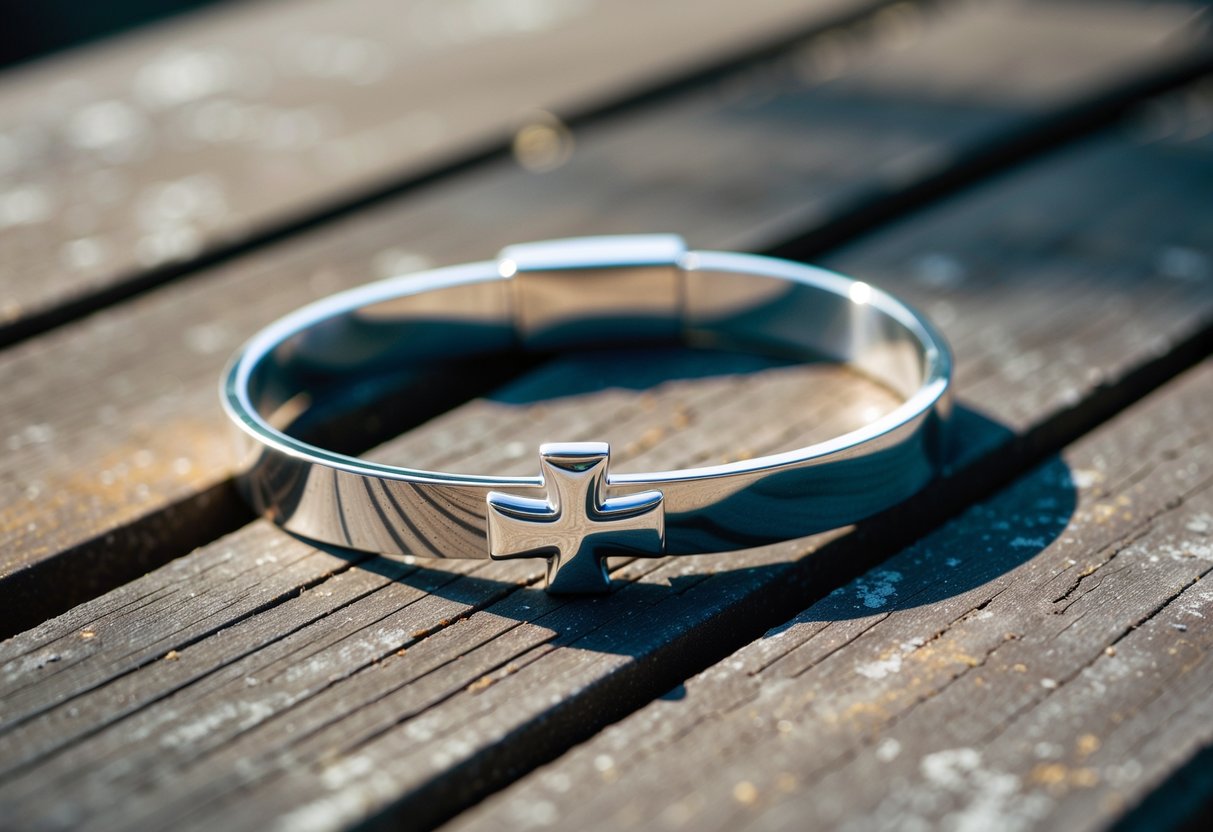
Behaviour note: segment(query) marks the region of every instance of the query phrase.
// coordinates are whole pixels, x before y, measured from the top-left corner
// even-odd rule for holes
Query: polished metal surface
[[[663,554],[665,526],[661,492],[649,491],[607,498],[609,447],[604,443],[550,443],[540,446],[541,478],[547,495],[544,500],[496,492],[488,493],[488,549],[491,558],[543,557],[548,559],[547,582],[548,591],[564,593],[591,593],[608,591],[610,583],[605,560],[608,555],[659,556]]]
[[[753,255],[688,250],[677,236],[655,235],[555,241],[508,247],[497,260],[440,269],[373,283],[305,307],[256,335],[234,359],[223,379],[222,398],[245,443],[239,487],[256,510],[299,536],[371,552],[435,557],[548,556],[550,589],[597,592],[606,586],[604,557],[609,554],[690,554],[724,551],[800,536],[855,522],[907,498],[931,478],[938,465],[950,403],[951,358],[945,343],[926,320],[898,300],[867,284],[806,265]],[[538,477],[460,475],[380,464],[314,447],[291,434],[303,414],[375,389],[399,386],[445,362],[506,350],[563,349],[667,342],[845,362],[904,397],[900,407],[856,431],[796,450],[723,465],[651,473],[610,474],[605,445],[544,445]]]

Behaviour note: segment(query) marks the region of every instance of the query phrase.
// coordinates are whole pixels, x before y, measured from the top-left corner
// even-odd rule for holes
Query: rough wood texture
[[[374,817],[420,826],[435,823],[647,701],[692,669],[741,645],[796,610],[815,590],[895,552],[898,542],[988,486],[995,466],[1006,476],[1033,446],[1052,444],[1100,418],[1117,396],[1132,396],[1145,376],[1207,336],[1213,320],[1213,290],[1203,253],[1213,239],[1213,226],[1201,206],[1213,168],[1207,140],[1183,130],[1173,140],[1141,144],[1116,130],[915,218],[839,256],[834,265],[885,284],[935,313],[957,349],[965,410],[953,474],[924,497],[860,528],[730,555],[619,564],[615,573],[624,585],[607,599],[569,603],[531,588],[537,564],[417,563],[402,566],[315,550],[259,522],[0,645],[5,726],[0,737],[0,809],[22,827],[333,828]],[[613,424],[638,465],[755,449],[755,403],[769,384],[807,370],[710,363],[706,372],[740,371],[745,379],[658,386],[648,412],[616,387],[650,388],[660,378],[703,376],[685,353],[667,362],[573,359],[546,367],[496,399],[454,411],[383,449],[423,463],[473,461],[460,442],[474,435],[489,449],[497,436],[513,438],[474,458],[483,467],[531,464],[527,448],[559,427],[585,437]],[[1025,562],[1038,548],[1011,541],[1003,559],[952,572],[930,611]],[[605,380],[603,425],[584,421],[586,397],[566,395],[567,380],[588,367]],[[888,576],[863,591],[877,601],[907,591]],[[1062,525],[1034,519],[1031,536],[1055,535]],[[1053,518],[1065,511],[1063,490],[1053,507],[1033,506]],[[1166,501],[1167,489],[1158,485],[1149,498]],[[758,441],[779,445],[792,437],[769,436]]]
[[[6,75],[0,86],[0,246],[4,251],[0,296],[0,342],[12,340],[180,271],[191,262],[254,237],[292,226],[461,159],[508,146],[515,131],[520,162],[542,168],[558,160],[546,111],[575,117],[690,73],[864,8],[862,0],[826,0],[809,6],[789,0],[760,0],[742,5],[729,2],[478,2],[474,0],[345,0],[292,0],[222,7]],[[1144,14],[1151,38],[1175,30],[1178,15]],[[1118,37],[1148,54],[1155,45],[1126,29]]]
[[[459,618],[538,579],[538,564],[465,562],[417,567],[320,552],[259,522],[130,586],[122,601],[111,595],[89,614],[91,623],[70,631],[57,647],[30,653],[15,640],[7,642],[4,723],[9,728],[0,751],[4,772],[12,775],[89,733],[123,715],[163,727],[164,711],[140,712],[176,688],[189,688],[189,697],[209,691],[225,700],[254,686],[277,699],[287,686],[302,698],[331,682],[339,664],[355,656],[378,659],[386,638],[394,651],[414,648],[415,670],[438,669],[423,657],[436,646],[440,663],[454,659],[467,647],[463,630],[433,642],[430,638]],[[656,354],[588,356],[575,363],[554,365],[512,385],[491,400],[477,402],[416,431],[377,454],[381,458],[455,467],[477,465],[512,473],[532,470],[534,443],[556,431],[572,440],[605,436],[619,449],[621,469],[662,467],[668,459],[704,461],[739,454],[738,429],[758,452],[768,445],[812,441],[858,425],[896,402],[885,390],[831,367],[780,366],[752,357],[673,351]],[[511,601],[518,615],[504,626],[515,626],[532,606],[537,611],[568,607],[565,614],[589,623],[578,604],[556,601],[532,589]],[[773,436],[763,407],[776,402],[790,411]],[[139,730],[114,736],[121,756],[137,753]],[[225,731],[223,716],[202,732],[217,741]],[[99,685],[99,697],[81,709],[79,695]],[[54,737],[45,732],[39,713],[56,725]],[[67,670],[55,680],[32,669]],[[163,738],[158,728],[145,735],[155,746]],[[48,782],[43,772],[34,774],[37,790]],[[170,721],[183,714],[175,698]],[[48,706],[69,700],[76,703],[63,710]],[[195,705],[206,710],[214,703],[206,697]],[[396,683],[401,678],[387,674],[377,681]],[[480,434],[478,444],[465,441],[467,433]],[[130,649],[111,652],[123,640]],[[269,621],[277,633],[266,639]]]
[[[922,181],[956,158],[1140,65],[1135,45],[1157,40],[1152,13],[1136,5],[1108,9],[1050,3],[1023,14],[1015,3],[963,7],[937,18],[907,17],[902,38],[874,37],[873,24],[809,42],[796,62],[778,61],[761,73],[748,72],[576,136],[576,150],[565,166],[541,176],[507,164],[493,165],[143,297],[5,352],[0,364],[7,399],[0,425],[8,450],[0,465],[0,599],[11,612],[6,633],[29,625],[231,529],[239,513],[226,486],[230,455],[213,383],[227,354],[255,329],[312,297],[413,266],[485,256],[507,242],[580,233],[664,229],[684,232],[694,245],[744,248],[768,245],[776,235],[832,219],[862,196],[897,190]],[[1041,35],[1058,28],[1095,33],[1076,50],[1068,39]]]
[[[1106,424],[1010,487],[696,677],[450,824],[451,832],[525,828],[786,829],[1103,829],[1199,751],[1213,745],[1213,660],[1213,595],[1206,583],[1213,561],[1213,367],[1208,362]],[[1164,810],[1148,828],[1170,829],[1184,816]]]

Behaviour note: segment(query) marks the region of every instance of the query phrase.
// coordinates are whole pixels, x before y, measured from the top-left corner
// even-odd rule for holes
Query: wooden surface
[[[162,279],[214,253],[303,222],[470,156],[509,146],[517,130],[539,128],[539,139],[519,146],[519,161],[541,169],[552,161],[542,142],[551,115],[580,116],[748,49],[824,24],[863,5],[859,0],[820,0],[809,7],[789,0],[729,2],[477,2],[470,0],[260,1],[205,11],[108,43],[13,72],[0,82],[0,238],[7,270],[24,275],[0,288],[0,342],[32,332]],[[1163,13],[1153,25],[1166,32],[1179,18]],[[694,37],[684,36],[690,16],[695,16]]]
[[[1213,595],[1207,585],[1213,557],[1213,364],[1207,362],[1126,410],[1005,489],[667,694],[443,828],[469,830],[552,826],[555,819],[572,828],[757,829],[1053,828],[1104,829],[1213,739],[1213,661],[1209,660]]]
[[[888,7],[766,60],[578,126],[555,168],[541,175],[504,159],[487,160],[195,273],[3,350],[0,481],[3,623],[13,637],[0,644],[0,824],[21,829],[339,829],[359,824],[429,828],[612,828],[639,822],[669,828],[1104,827],[1149,819],[1185,823],[1209,801],[1205,598],[1196,579],[1206,571],[1212,368],[1198,364],[1213,344],[1213,87],[1203,78],[1134,105],[1125,117],[1085,138],[1056,124],[1204,47],[1180,4],[1007,3]],[[486,256],[504,242],[573,233],[675,229],[700,246],[767,248],[846,225],[870,232],[823,260],[906,297],[942,326],[958,355],[957,444],[947,475],[905,505],[854,528],[750,551],[692,558],[614,562],[617,592],[595,600],[548,598],[535,563],[397,561],[315,548],[245,514],[235,502],[213,382],[225,357],[249,332],[311,297],[417,265]],[[433,408],[373,417],[412,428],[371,452],[375,459],[485,473],[530,472],[540,440],[609,439],[625,471],[692,465],[793,447],[867,421],[894,404],[885,391],[836,367],[671,350],[584,354],[543,365],[489,391],[494,374],[446,389]],[[944,200],[941,191],[1013,157],[991,153],[1010,134],[1021,149],[1068,141]],[[883,204],[902,205],[898,222],[868,230]],[[82,68],[126,59],[103,50],[73,58]],[[240,18],[216,12],[217,43]],[[268,3],[239,12],[273,17]]]
[[[240,511],[226,485],[232,457],[213,382],[230,352],[259,327],[307,300],[410,267],[487,256],[510,241],[594,232],[677,230],[699,247],[763,248],[847,214],[855,206],[930,180],[944,160],[977,152],[1002,135],[1121,83],[1143,60],[1125,44],[1158,44],[1168,28],[1142,29],[1155,19],[1152,11],[1136,24],[1137,7],[1126,7],[1127,20],[1098,27],[1085,50],[1075,52],[1064,38],[1041,38],[1041,33],[1072,23],[1076,8],[1052,3],[1023,16],[1015,3],[959,7],[946,14],[919,18],[912,42],[855,36],[843,76],[827,80],[805,75],[803,65],[776,58],[764,74],[749,70],[667,102],[584,129],[567,164],[541,176],[507,162],[492,164],[213,269],[3,352],[0,363],[9,403],[0,420],[10,453],[0,461],[0,599],[11,608],[16,626],[30,625],[234,528]],[[920,97],[908,102],[900,85],[913,76]],[[1019,91],[1003,76],[1012,71],[1024,81]],[[1047,67],[1039,75],[1021,70],[1027,65]]]

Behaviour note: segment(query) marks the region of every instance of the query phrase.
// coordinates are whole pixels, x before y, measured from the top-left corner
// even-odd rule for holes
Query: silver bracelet
[[[583,594],[608,590],[607,555],[654,557],[734,550],[847,525],[896,504],[923,487],[939,466],[950,403],[951,354],[930,323],[902,302],[868,284],[808,265],[748,254],[688,250],[676,235],[563,239],[506,247],[496,260],[438,269],[372,283],[306,306],[260,332],[238,353],[224,374],[221,393],[226,411],[247,441],[237,484],[254,509],[293,533],[313,540],[380,554],[447,558],[546,558],[548,591]],[[370,380],[401,378],[407,371],[499,351],[568,349],[665,341],[847,363],[905,399],[896,409],[855,431],[796,450],[708,467],[646,473],[612,473],[606,443],[552,443],[539,446],[539,475],[526,477],[460,475],[380,464],[314,447],[289,433],[307,407],[339,400]]]

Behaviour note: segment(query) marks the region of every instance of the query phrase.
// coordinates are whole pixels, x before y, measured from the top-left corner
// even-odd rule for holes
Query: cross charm
[[[606,555],[662,556],[664,548],[664,512],[662,492],[650,491],[610,498],[606,497],[609,446],[605,443],[551,443],[540,446],[542,480],[547,493],[546,500],[492,492],[487,495],[488,542],[491,559],[548,557],[547,591],[557,593],[599,593],[608,591],[610,582],[606,566]]]

